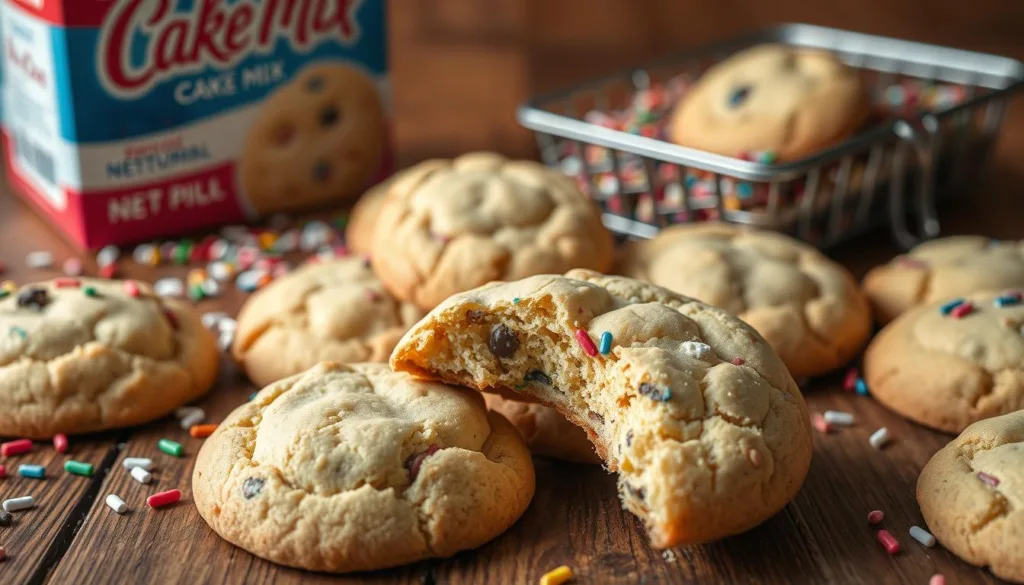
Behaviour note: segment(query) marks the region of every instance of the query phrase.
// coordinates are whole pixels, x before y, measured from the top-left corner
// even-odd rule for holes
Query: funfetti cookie
[[[922,471],[917,484],[917,499],[928,527],[941,544],[967,562],[990,569],[999,578],[1018,583],[1024,583],[1024,500],[1024,410],[974,423],[952,442],[935,454]]]
[[[346,572],[379,569],[476,548],[502,533],[525,511],[535,491],[534,471],[529,453],[515,429],[500,415],[487,411],[478,393],[417,379],[390,371],[386,364],[323,364],[267,387],[227,417],[199,451],[191,483],[198,512],[220,536],[254,554],[277,563],[317,571]]]
[[[0,435],[41,439],[60,433],[84,433],[139,424],[157,419],[206,393],[215,381],[219,356],[213,336],[204,328],[197,313],[188,304],[155,296],[148,285],[133,281],[60,278],[51,281],[29,284],[11,292],[0,290],[0,413]]]
[[[775,232],[747,230],[727,224],[702,223],[681,225],[664,229],[652,240],[627,245],[620,267],[622,274],[648,281],[729,311],[757,329],[779,354],[793,376],[799,378],[822,374],[845,364],[863,347],[871,331],[870,309],[851,274],[809,245]]]
[[[733,157],[754,154],[762,160],[793,161],[839,142],[862,126],[870,114],[870,101],[865,85],[857,72],[826,52],[779,45],[761,45],[740,52],[711,68],[702,75],[676,108],[669,122],[668,134],[671,140],[681,145]]]
[[[575,269],[564,276],[542,275],[508,283],[493,283],[449,298],[408,332],[393,352],[391,364],[397,370],[490,391],[512,392],[556,409],[586,431],[608,469],[617,472],[621,503],[646,523],[653,545],[660,548],[703,542],[742,532],[772,516],[794,497],[806,476],[812,452],[807,410],[797,386],[770,345],[751,327],[724,311],[647,283]]]
[[[903,416],[930,427],[946,432],[957,433],[976,421],[1024,408],[1024,304],[1019,291],[1002,291],[970,295],[912,308],[884,328],[869,345],[864,357],[864,376],[871,393],[879,402]]]
[[[365,260],[355,255],[306,265],[275,281],[249,297],[240,311],[232,354],[256,384],[265,385],[305,370],[322,361],[359,362],[367,361],[386,362],[394,346],[408,328],[423,316],[423,312],[411,304],[399,301],[389,294]]]
[[[398,175],[394,175],[365,192],[352,208],[345,231],[345,242],[349,250],[353,253],[368,256],[372,255],[372,241],[373,235],[383,202],[390,188]]]
[[[977,291],[1024,288],[1024,243],[1015,240],[1005,241],[994,240],[981,236],[952,236],[924,242],[904,255],[897,257],[887,264],[872,269],[863,280],[863,288],[872,304],[877,320],[885,324],[912,307],[973,293]]]
[[[545,457],[577,463],[592,464],[601,464],[602,460],[597,454],[585,431],[571,422],[556,410],[538,403],[513,400],[496,394],[489,393],[484,395],[488,408],[501,414],[513,424],[521,434],[532,453]]]
[[[355,67],[337,62],[321,62],[307,66],[289,83],[279,88],[262,104],[245,143],[239,171],[244,189],[255,212],[263,215],[305,207],[343,201],[362,192],[379,166],[384,134],[382,107],[373,80]]]
[[[580,192],[571,179],[552,169],[532,161],[513,161],[496,154],[475,152],[452,160],[430,160],[404,172],[392,185],[374,230],[373,255],[375,269],[394,295],[428,310],[449,296],[495,280],[512,280],[543,273],[560,273],[575,267],[608,270],[612,259],[612,237],[602,223],[599,209]]]

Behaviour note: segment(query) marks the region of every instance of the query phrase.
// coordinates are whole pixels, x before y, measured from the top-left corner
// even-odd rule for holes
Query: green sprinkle
[[[253,392],[249,397],[249,401],[250,401],[254,400],[257,396],[258,394],[258,390],[257,392]]]
[[[82,288],[83,294],[88,297],[97,297],[98,295],[97,290],[92,286],[86,286]]]
[[[612,335],[610,331],[606,331],[602,333],[600,339],[599,352],[603,355],[610,353],[612,340]]]
[[[520,298],[518,297],[514,297],[512,300],[513,304],[517,304],[520,302]]]
[[[6,289],[0,289],[0,299],[2,299],[10,295],[10,291]]]
[[[191,256],[192,246],[192,242],[188,240],[184,240],[174,247],[172,253],[172,259],[178,264],[184,265],[188,263]]]
[[[183,446],[179,443],[166,439],[160,439],[158,442],[158,447],[160,451],[166,454],[177,457],[181,457],[183,453]]]
[[[189,295],[190,300],[197,301],[202,301],[206,296],[202,284],[195,284],[189,288],[188,297]]]
[[[64,469],[69,473],[76,475],[84,476],[88,477],[93,475],[94,471],[94,467],[92,464],[71,460],[67,460],[64,465]]]

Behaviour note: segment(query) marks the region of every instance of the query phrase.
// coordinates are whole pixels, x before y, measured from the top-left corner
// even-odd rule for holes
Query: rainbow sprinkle
[[[972,313],[974,309],[974,305],[969,301],[960,304],[954,308],[952,310],[950,314],[954,319],[960,319],[967,316]]]
[[[606,331],[601,334],[600,341],[599,350],[602,355],[606,355],[610,353],[612,341],[612,335],[610,331]]]
[[[944,304],[940,306],[939,311],[944,315],[949,315],[957,307],[961,305],[966,302],[963,298],[958,298]]]
[[[1022,301],[1022,296],[1020,292],[1012,292],[1006,293],[995,298],[994,302],[994,306],[998,308],[1020,304]]]
[[[97,297],[98,295],[96,288],[92,286],[87,286],[82,288],[83,294],[88,297]]]
[[[984,472],[978,472],[977,475],[978,479],[989,486],[995,488],[1000,484],[1000,480],[993,476]]]
[[[587,332],[582,329],[577,329],[575,336],[579,344],[588,356],[595,357],[598,353],[597,347],[595,345]]]

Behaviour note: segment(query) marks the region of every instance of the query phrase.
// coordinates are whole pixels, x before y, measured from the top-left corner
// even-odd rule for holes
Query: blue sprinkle
[[[16,326],[10,326],[10,333],[18,336],[22,339],[25,339],[27,336],[27,332],[23,328]]]
[[[685,180],[685,185],[687,189],[691,188],[697,183],[698,179],[695,175],[688,175]]]
[[[1022,302],[1021,296],[1012,294],[1008,294],[1006,295],[1001,295],[995,299],[995,306],[999,308],[1016,305]]]
[[[855,389],[857,394],[861,396],[869,396],[868,386],[863,378],[858,378],[855,384]]]
[[[753,187],[750,183],[744,182],[740,182],[737,186],[737,193],[741,199],[746,199],[750,198],[753,194]]]
[[[513,304],[517,304],[520,302],[520,298],[518,297],[514,297],[512,300]]]
[[[254,392],[250,395],[248,400],[251,401],[255,399],[258,394],[258,390],[257,392]]]
[[[19,476],[40,479],[45,478],[45,467],[41,465],[21,464],[18,469]]]
[[[666,402],[670,400],[672,396],[671,390],[668,388],[666,388],[662,396],[661,400],[662,402]]]
[[[742,86],[734,89],[730,94],[728,98],[729,106],[733,108],[737,107],[744,102],[751,92],[751,86]]]
[[[944,315],[948,315],[958,306],[964,303],[966,301],[962,298],[958,298],[943,304],[940,308],[940,312]]]
[[[600,339],[599,352],[603,355],[610,353],[612,341],[612,334],[607,331],[602,333]]]

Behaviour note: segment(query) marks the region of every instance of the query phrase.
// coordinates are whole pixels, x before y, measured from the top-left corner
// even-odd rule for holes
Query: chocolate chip
[[[0,526],[9,526],[12,524],[13,518],[12,514],[4,510],[0,509]]]
[[[325,84],[323,78],[319,76],[314,76],[309,79],[306,83],[306,87],[309,91],[314,92],[318,92],[323,89]]]
[[[729,95],[728,99],[730,108],[737,108],[747,99],[752,91],[752,87],[744,85],[733,89]]]
[[[532,370],[523,377],[526,382],[538,382],[548,386],[552,385],[552,379],[543,372],[539,370]]]
[[[634,436],[634,434],[632,430],[631,430],[627,432],[626,439],[626,443],[627,447],[631,446]]]
[[[466,310],[466,318],[469,322],[474,323],[478,323],[484,316],[484,312],[479,310]]]
[[[20,292],[17,298],[17,302],[18,306],[27,307],[31,307],[39,311],[50,302],[50,298],[46,289],[33,287]]]
[[[260,494],[266,481],[262,478],[250,477],[243,482],[242,491],[245,499],[251,499]]]
[[[328,162],[321,160],[315,163],[312,170],[313,172],[313,179],[318,182],[324,182],[329,180],[331,168]]]
[[[516,335],[510,328],[503,324],[499,324],[492,329],[488,344],[489,349],[492,354],[500,358],[505,358],[509,357],[515,353],[519,347],[520,343]]]
[[[663,390],[659,389],[656,385],[644,382],[639,385],[639,393],[652,399],[658,401],[668,401],[671,397],[671,391],[667,388]]]
[[[324,127],[329,127],[335,124],[340,119],[340,114],[337,108],[333,106],[328,106],[322,110],[320,114],[320,124]]]
[[[408,468],[410,476],[410,481],[415,481],[424,460],[439,451],[440,447],[436,444],[432,444],[422,453],[409,457],[405,463],[405,467]]]

